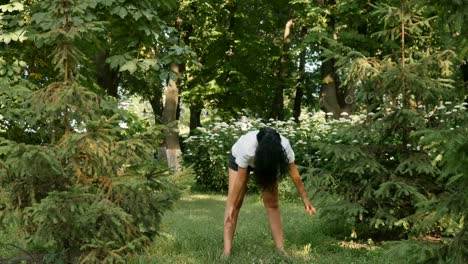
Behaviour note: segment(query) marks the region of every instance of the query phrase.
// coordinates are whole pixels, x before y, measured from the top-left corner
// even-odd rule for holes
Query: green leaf
[[[121,66],[119,71],[121,72],[126,71],[127,71],[131,74],[132,74],[137,70],[137,66],[135,62],[136,61],[128,61],[123,65]]]
[[[24,5],[21,3],[18,2],[14,2],[9,4],[3,5],[0,6],[0,10],[3,12],[21,11],[25,10],[24,9]]]
[[[4,35],[3,39],[3,43],[4,42],[7,44],[9,44],[11,41],[12,40],[10,34],[6,34],[8,35]]]
[[[106,59],[106,63],[109,63],[111,67],[111,68],[116,69],[125,64],[128,60],[126,56],[124,55],[115,55],[117,56],[112,56]]]
[[[111,12],[113,14],[115,14],[121,17],[121,18],[125,18],[127,16],[128,12],[126,9],[126,8],[119,6],[115,7]]]

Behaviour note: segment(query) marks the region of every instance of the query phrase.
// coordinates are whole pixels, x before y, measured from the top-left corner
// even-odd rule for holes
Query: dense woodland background
[[[296,0],[207,1],[185,0],[30,0],[2,1],[0,5],[0,217],[3,228],[16,223],[30,247],[43,252],[64,252],[64,258],[71,259],[76,254],[83,263],[124,262],[127,255],[144,248],[158,231],[162,215],[180,195],[177,177],[188,174],[195,179],[197,186],[216,191],[225,191],[226,153],[237,137],[247,130],[266,125],[276,127],[293,142],[304,180],[311,195],[323,203],[323,216],[342,227],[342,233],[357,239],[371,237],[375,240],[402,239],[426,236],[443,237],[442,242],[418,247],[415,251],[421,261],[463,263],[467,257],[468,232],[465,222],[468,217],[468,120],[466,110],[468,103],[468,3],[464,0],[318,0],[314,1]],[[126,110],[135,99],[150,104],[139,114]],[[286,197],[291,187],[285,183],[282,187]],[[179,128],[189,127],[183,134]]]

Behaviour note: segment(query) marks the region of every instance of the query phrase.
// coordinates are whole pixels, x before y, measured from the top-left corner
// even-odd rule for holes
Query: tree
[[[52,55],[49,60],[42,62],[17,60],[16,64],[5,63],[0,70],[7,73],[0,78],[0,107],[2,111],[0,126],[0,178],[1,190],[0,213],[1,223],[17,218],[29,243],[41,245],[46,252],[60,252],[67,262],[77,255],[82,263],[125,263],[125,256],[144,247],[158,231],[162,215],[178,196],[176,187],[168,182],[166,168],[153,159],[154,143],[162,139],[160,128],[151,129],[142,124],[135,116],[119,108],[115,100],[108,100],[94,92],[96,88],[94,71],[87,69],[85,47],[89,47],[94,39],[105,30],[105,21],[97,20],[102,10],[120,10],[121,1],[104,1],[49,0],[28,2],[28,6],[18,2],[0,6],[8,25],[6,29],[24,33],[24,38],[16,38],[6,54],[16,54],[20,55],[50,51]],[[29,69],[50,74],[37,80]],[[5,44],[9,32],[4,30],[1,36]],[[28,18],[25,24],[19,18]]]
[[[451,64],[455,59],[453,51],[436,48],[425,49],[435,41],[428,37],[434,31],[433,18],[427,16],[425,8],[415,1],[401,1],[390,5],[381,3],[374,5],[372,15],[380,19],[381,30],[374,32],[374,36],[380,38],[384,47],[400,47],[396,49],[382,49],[390,53],[367,56],[351,47],[347,47],[338,42],[330,42],[330,49],[324,55],[335,60],[335,65],[340,73],[342,84],[355,90],[357,99],[363,105],[367,105],[368,117],[363,123],[357,126],[345,127],[341,130],[344,140],[337,140],[336,144],[320,143],[316,145],[315,155],[319,154],[320,158],[329,160],[328,164],[315,163],[319,168],[319,174],[332,175],[334,184],[330,187],[342,198],[323,211],[324,215],[332,211],[337,218],[343,219],[343,214],[348,215],[353,227],[353,235],[357,232],[379,239],[400,238],[410,234],[416,235],[421,233],[419,218],[423,217],[418,211],[420,205],[429,199],[428,197],[443,190],[443,184],[434,186],[432,179],[441,173],[440,168],[432,164],[430,147],[422,147],[419,142],[418,133],[433,125],[424,119],[431,115],[430,111],[438,106],[443,99],[454,98],[452,82],[453,74]],[[434,226],[424,226],[425,232]]]

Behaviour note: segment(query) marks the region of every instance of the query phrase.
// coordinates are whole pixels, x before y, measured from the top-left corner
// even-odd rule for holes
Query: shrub
[[[0,135],[0,184],[3,188],[0,209],[0,223],[16,211],[21,212],[20,225],[30,245],[39,245],[47,252],[74,252],[80,252],[83,263],[124,263],[125,255],[140,249],[159,231],[163,212],[169,208],[177,198],[179,194],[178,188],[168,181],[169,172],[165,165],[160,164],[152,157],[155,150],[154,142],[162,140],[162,134],[159,129],[152,130],[141,125],[137,119],[110,103],[104,108],[100,105],[89,106],[96,115],[88,117],[77,125],[70,125],[68,132],[59,125],[61,101],[52,101],[48,106],[50,122],[40,122],[51,125],[35,129],[33,122],[19,132],[31,129],[33,137],[43,137],[41,144],[34,144],[35,141],[23,142],[18,140],[31,138],[16,134],[13,141],[7,138],[11,127],[21,123],[10,114],[22,109],[40,120],[44,111],[31,111],[30,97],[19,97],[8,109],[4,117],[11,126],[3,126]],[[15,92],[16,86],[0,90],[0,97],[7,98]],[[80,86],[71,89],[95,96]],[[60,140],[54,140],[54,131],[61,131]],[[121,127],[122,122],[126,122],[127,130]],[[104,112],[113,114],[109,117],[103,116]],[[66,85],[62,87],[65,91],[71,88]],[[81,117],[76,110],[76,120]],[[45,104],[34,98],[37,107],[38,102]]]
[[[83,63],[86,59],[79,47],[103,29],[94,12],[101,12],[96,1],[34,1],[26,11],[18,1],[6,8],[2,6],[2,14],[12,12],[4,17],[12,22],[8,27],[13,27],[18,21],[18,30],[27,34],[28,46],[37,47],[42,52],[52,51],[52,61],[38,64],[32,68],[41,72],[43,65],[51,65],[54,71],[40,80],[29,77],[32,65],[16,60],[12,63],[0,59],[0,186],[0,227],[16,212],[19,217],[19,227],[29,245],[40,245],[45,252],[64,256],[65,260],[54,259],[53,262],[71,261],[71,253],[80,255],[80,263],[125,263],[125,256],[140,249],[159,232],[163,212],[169,208],[179,196],[178,188],[168,180],[170,174],[167,168],[154,159],[158,143],[162,141],[162,127],[148,127],[132,114],[119,108],[116,100],[95,94],[94,76],[83,76],[78,73],[89,74]],[[28,23],[16,18],[28,17]],[[102,3],[108,6],[114,3]]]
[[[305,152],[307,139],[315,123],[306,123],[302,126],[297,124],[291,120],[287,121],[277,121],[271,120],[265,123],[258,119],[251,119],[244,117],[239,121],[231,120],[230,124],[223,122],[214,122],[195,130],[192,136],[188,137],[185,141],[185,151],[183,156],[184,164],[193,166],[196,176],[196,183],[204,188],[215,191],[227,191],[228,181],[227,169],[231,153],[231,148],[238,138],[249,131],[258,129],[263,126],[269,126],[277,129],[279,133],[288,138],[296,154],[296,158],[307,157],[307,154],[303,155],[301,153]],[[256,189],[254,184],[251,180],[248,185],[252,189]]]

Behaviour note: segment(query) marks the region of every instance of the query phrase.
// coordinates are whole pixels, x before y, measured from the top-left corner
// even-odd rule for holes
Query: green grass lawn
[[[328,263],[332,264],[349,263],[405,263],[394,259],[389,259],[385,249],[380,248],[373,250],[344,248],[339,245],[339,241],[325,234],[323,227],[316,216],[310,216],[305,213],[301,203],[282,202],[281,207],[285,239],[285,248],[289,256],[285,257],[275,253],[275,248],[270,233],[267,217],[259,195],[250,195],[246,198],[240,214],[232,254],[228,259],[221,259],[223,244],[223,220],[225,201],[226,197],[221,195],[194,194],[183,197],[171,212],[166,213],[163,219],[162,233],[154,242],[153,246],[143,255],[133,258],[131,263]]]
[[[294,202],[281,201],[281,207],[285,239],[285,246],[288,256],[283,256],[275,252],[275,247],[270,233],[267,216],[259,195],[247,195],[239,217],[232,255],[227,259],[221,258],[223,246],[223,221],[226,196],[211,194],[186,194],[176,204],[172,211],[167,212],[163,218],[160,236],[156,237],[152,245],[139,255],[134,256],[129,259],[128,264],[141,264],[162,263],[166,264],[215,263],[315,263],[323,264],[328,263],[333,264],[350,263],[413,263],[395,253],[399,249],[390,244],[380,245],[375,250],[363,249],[353,249],[340,246],[340,242],[327,234],[331,224],[321,222],[317,216],[310,216],[306,214],[300,201]],[[18,238],[17,231],[18,227],[11,225],[6,229],[0,230],[0,258],[7,258],[26,254],[19,248],[27,248],[26,244]],[[18,245],[21,247],[14,247],[10,245]]]

